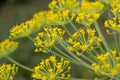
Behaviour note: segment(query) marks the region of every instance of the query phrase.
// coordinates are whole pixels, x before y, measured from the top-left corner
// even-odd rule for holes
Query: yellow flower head
[[[38,34],[35,39],[35,43],[34,43],[37,48],[36,48],[35,52],[40,52],[41,51],[45,53],[50,51],[53,46],[59,41],[62,40],[62,36],[64,35],[65,31],[60,28],[54,27],[56,28],[44,28],[44,32],[42,32],[38,33]]]
[[[113,60],[115,60],[115,64],[113,67],[113,63],[112,65],[110,58],[110,53],[108,52],[104,53],[106,54],[101,54],[96,57],[98,60],[98,62],[97,63],[93,63],[92,65],[94,69],[95,73],[99,74],[97,75],[110,76],[108,77],[112,78],[116,76],[119,76],[120,72],[120,67],[119,69],[120,65],[120,56],[117,55],[117,53],[116,49],[112,49],[114,50],[111,50],[111,52],[113,56]]]
[[[120,18],[120,0],[116,0],[111,3],[112,10],[111,10],[114,16],[114,17],[119,18]]]
[[[71,45],[68,46],[68,50],[74,52],[78,53],[79,52],[83,52],[87,50],[88,49],[89,50],[93,50],[91,49],[99,47],[101,42],[101,38],[96,36],[95,34],[96,30],[94,29],[87,29],[89,30],[82,29],[78,29],[80,30],[76,32],[72,35],[73,36],[66,41]]]
[[[57,15],[51,10],[47,11],[43,11],[36,13],[33,17],[36,21],[37,23],[41,23],[42,26],[46,26],[50,25],[54,23],[57,17]]]
[[[10,34],[9,38],[14,39],[16,39],[24,37],[29,37],[30,35],[31,34],[32,34],[38,30],[39,30],[40,26],[36,21],[35,19],[30,19],[32,20],[26,21],[26,22],[19,25],[17,25],[11,28],[13,29],[10,30]]]
[[[81,4],[81,6],[77,14],[76,21],[77,22],[84,25],[88,27],[93,23],[100,17],[100,13],[103,11],[104,5],[98,1],[92,2],[88,2],[90,1],[83,0]]]
[[[104,22],[104,26],[111,29],[114,30],[114,32],[113,33],[115,33],[115,30],[116,32],[120,32],[120,18],[113,17],[112,19],[109,20],[107,20]],[[110,33],[110,32],[109,33]],[[112,32],[111,32],[112,33]]]
[[[61,58],[59,62],[56,58],[56,56],[50,56],[50,57],[44,60],[44,58],[42,61],[38,66],[34,67],[34,73],[32,75],[33,78],[35,79],[50,80],[58,80],[59,77],[67,77],[69,78],[70,76],[68,73],[68,77],[67,74],[70,70],[71,69],[69,65],[69,61],[65,60],[62,58]]]
[[[63,25],[67,23],[68,21],[69,14],[69,10],[65,10],[61,12],[60,11],[56,12],[55,12],[51,10],[47,11],[44,11],[36,13],[33,17],[36,21],[37,23],[41,23],[42,26],[46,26],[59,25]]]
[[[77,0],[51,0],[53,1],[49,4],[49,8],[54,11],[59,11],[70,10],[70,13],[76,12],[79,8],[80,7],[79,3],[80,4]]]
[[[7,39],[1,42],[0,43],[0,54],[2,54],[2,56],[6,56],[13,52],[15,49],[16,51],[16,49],[18,46],[18,42],[11,41],[10,39]]]
[[[120,32],[120,0],[112,0],[113,2],[111,4],[112,10],[111,11],[113,14],[113,18],[109,20],[107,20],[104,22],[104,26],[108,28],[113,30],[115,32],[110,32],[109,30],[108,34],[111,33],[115,34],[113,33],[118,32]]]
[[[13,79],[15,75],[18,71],[18,67],[15,66],[15,64],[11,65],[12,64],[2,64],[0,67],[0,80],[13,80]]]

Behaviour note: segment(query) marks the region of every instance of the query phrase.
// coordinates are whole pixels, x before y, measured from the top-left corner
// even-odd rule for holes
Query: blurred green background
[[[47,10],[48,9],[48,5],[51,0],[1,0],[0,7],[0,41],[4,40],[4,39],[8,38],[9,34],[9,31],[14,25],[19,24],[25,21],[30,19],[31,17],[32,19],[32,15],[38,12],[43,10]],[[50,55],[46,54],[34,53],[34,50],[35,48],[33,44],[29,39],[25,38],[18,40],[20,42],[20,46],[19,47],[14,53],[10,55],[13,59],[23,64],[32,68],[38,64],[41,60],[41,59]],[[79,67],[73,64],[71,64],[72,68],[71,72],[73,77],[90,78],[92,78],[94,76],[92,72],[81,67]],[[30,76],[31,76],[31,72],[29,72],[25,70],[20,68],[19,71],[20,72],[16,75],[14,80],[32,80]],[[12,63],[7,60],[3,58],[0,61],[1,65],[3,62]]]

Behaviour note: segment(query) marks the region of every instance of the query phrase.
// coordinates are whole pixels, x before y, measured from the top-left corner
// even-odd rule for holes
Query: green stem
[[[51,50],[50,52],[55,55],[61,58],[63,58],[70,61],[71,62],[77,65],[80,65],[78,61],[74,60],[75,59],[72,60],[66,57],[56,53],[57,52],[55,52]]]
[[[55,46],[54,47],[57,51],[63,55],[71,61],[73,61],[75,60],[68,55]]]
[[[6,57],[8,60],[22,68],[31,72],[34,72],[34,70],[30,68],[19,63],[8,56],[9,57]]]
[[[80,79],[74,78],[70,78],[70,80],[94,80],[92,79]]]
[[[77,57],[74,53],[72,53],[66,49],[66,47],[61,41],[60,44],[71,56],[80,62],[80,64],[89,69],[93,70],[92,66],[81,59]]]
[[[66,27],[67,26],[63,26],[63,27],[69,36],[71,36],[71,34]]]
[[[28,40],[29,39],[33,42],[35,42],[35,40],[30,36],[28,36]]]
[[[56,77],[63,80],[94,80],[92,79],[86,79],[74,78],[68,78]]]
[[[117,38],[118,38],[116,34],[117,33],[113,34],[114,40],[115,38],[115,44],[118,52],[120,50],[119,47],[118,41]],[[114,30],[113,32],[115,32]]]
[[[86,50],[86,55],[95,62],[97,61],[97,59],[91,51]],[[93,50],[93,52],[94,52],[94,51]]]
[[[112,19],[111,12],[110,11],[110,7],[111,6],[107,5],[107,10],[109,19]]]
[[[99,80],[107,80],[108,76],[105,77]]]
[[[66,57],[66,59],[70,60],[71,62],[76,64],[79,65],[79,62],[74,59],[73,58],[66,54],[58,48],[56,47],[54,47],[57,51]],[[92,63],[94,61],[91,60],[87,57],[83,55],[80,55],[87,60]]]
[[[114,39],[115,39],[115,44],[118,51],[120,50],[119,47],[118,40],[117,39],[117,35],[116,34],[113,34]],[[111,12],[110,13],[111,10],[109,5],[107,5],[107,7],[108,11],[107,9],[109,19],[112,19]],[[113,30],[113,33],[116,31],[114,30]]]
[[[100,28],[99,27],[98,23],[96,22],[94,22],[95,27],[99,35],[101,36],[103,44],[108,52],[110,52],[110,59],[112,63],[110,64],[114,66],[115,65],[115,61],[112,54],[110,50],[110,47],[109,47],[107,42],[104,36],[103,37],[103,33],[102,33]]]
[[[102,53],[105,53],[105,49],[104,51],[103,47],[100,46],[100,51],[101,49]]]
[[[98,55],[98,52],[94,49],[93,52],[96,54],[94,55]]]
[[[118,45],[120,45],[120,33],[118,33]],[[120,48],[119,50],[118,53],[120,50]],[[120,53],[119,54],[120,56]]]
[[[97,22],[94,22],[95,27],[98,33],[102,39],[104,45],[107,51],[110,52],[110,49],[107,43],[107,42],[104,37],[102,32],[101,31]]]
[[[85,55],[81,55],[81,57],[82,57],[86,60],[90,62],[88,63],[93,63],[94,61],[87,56]]]
[[[57,56],[65,59],[67,60],[69,59],[65,57],[59,54],[58,54],[55,52],[51,50],[50,52],[55,55]]]
[[[95,62],[88,57],[82,54],[85,52],[81,52],[80,56],[86,60],[91,63]],[[65,46],[67,45],[68,47],[68,43],[66,43],[63,39],[63,44],[64,42]],[[79,51],[75,49],[76,53],[77,52]],[[68,51],[67,48],[66,51]]]
[[[78,30],[72,21],[69,19],[69,22],[71,26],[72,26],[75,31],[79,31]]]

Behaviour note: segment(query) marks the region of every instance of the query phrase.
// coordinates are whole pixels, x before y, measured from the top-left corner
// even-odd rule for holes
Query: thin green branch
[[[66,57],[71,60],[74,61],[74,59],[65,53],[55,46],[54,47],[58,52]]]
[[[69,19],[69,22],[71,26],[72,26],[75,31],[77,31],[78,30],[72,21]]]
[[[107,51],[110,52],[110,47],[109,47],[107,42],[104,37],[102,32],[101,31],[97,22],[94,22],[95,27],[98,33],[102,39],[102,41]]]
[[[26,66],[25,66],[14,60],[8,56],[9,57],[6,57],[8,60],[22,68],[31,72],[34,72],[34,70]]]
[[[35,42],[35,40],[30,36],[28,36],[28,40],[29,39],[33,42]]]
[[[77,65],[80,65],[79,62],[73,59],[72,60],[68,58],[57,53],[51,50],[50,52],[55,55],[61,58],[63,58],[70,61],[71,62]]]
[[[86,79],[74,78],[68,78],[56,77],[63,80],[94,80],[92,79]]]
[[[71,34],[66,27],[67,26],[63,26],[63,27],[69,36],[71,36]]]
[[[108,52],[110,52],[110,55],[111,65],[115,66],[113,65],[115,65],[115,61],[112,54],[110,50],[110,47],[109,47],[107,42],[104,36],[103,35],[103,34],[97,22],[95,20],[94,24],[97,31],[100,36],[101,36],[103,44]]]

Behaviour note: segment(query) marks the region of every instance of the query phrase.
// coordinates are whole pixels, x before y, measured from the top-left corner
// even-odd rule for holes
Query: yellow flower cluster
[[[49,4],[49,8],[54,11],[60,11],[69,10],[71,12],[69,13],[74,13],[79,9],[80,5],[80,3],[76,0],[51,0],[53,1]]]
[[[34,79],[49,80],[62,80],[58,78],[61,78],[59,77],[65,78],[65,77],[69,78],[70,76],[70,74],[66,74],[70,71],[71,67],[69,65],[69,61],[65,60],[62,58],[61,57],[60,61],[57,61],[56,56],[50,56],[50,57],[44,60],[42,60],[42,61],[38,66],[34,67],[34,74],[33,72],[32,76]]]
[[[87,27],[88,27],[100,17],[100,14],[103,10],[104,6],[101,2],[100,4],[100,1],[91,2],[84,0],[83,0],[81,4],[80,10],[79,10],[76,18],[76,22],[77,22],[86,26]]]
[[[34,43],[37,48],[36,48],[35,52],[40,52],[41,51],[45,53],[49,52],[51,50],[52,46],[54,46],[58,41],[62,40],[62,36],[64,35],[65,31],[60,28],[54,27],[56,28],[44,28],[44,32],[42,32],[38,33],[38,34],[35,39],[35,43]]]
[[[104,26],[118,32],[120,32],[120,18],[115,18],[115,17],[109,20],[106,20],[104,24]],[[109,30],[108,33],[109,34],[110,34]]]
[[[119,17],[120,19],[120,0],[116,0],[112,2],[111,4],[112,10],[112,14],[113,12],[114,17]]]
[[[15,66],[15,64],[11,65],[12,64],[2,64],[0,67],[0,80],[13,80],[13,79],[15,75],[18,71],[18,67]]]
[[[104,24],[104,26],[113,30],[114,32],[113,33],[115,33],[115,31],[118,32],[120,32],[120,1],[118,0],[116,0],[111,3],[112,10],[111,10],[113,14],[113,18],[109,20],[106,20]],[[111,32],[108,30],[105,31],[109,34],[112,34],[112,32]]]
[[[84,12],[89,14],[90,12],[90,14],[93,13],[101,13],[103,10],[104,6],[100,1],[90,2],[86,0],[83,0],[81,4],[81,6],[79,12]]]
[[[0,43],[0,54],[3,56],[7,56],[15,50],[16,50],[16,49],[18,46],[18,42],[15,42],[9,39],[7,39],[1,42]]]
[[[51,10],[47,11],[43,11],[35,14],[33,17],[36,21],[37,23],[41,23],[42,26],[46,26],[59,25],[63,25],[67,23],[68,21],[69,14],[69,10],[64,10],[63,12],[57,11],[59,12],[55,12]]]
[[[71,45],[67,47],[69,51],[76,52],[77,55],[80,51],[80,53],[85,51],[88,50],[86,49],[91,50],[95,48],[99,47],[102,40],[101,40],[100,36],[96,37],[98,36],[95,36],[96,30],[94,29],[86,29],[88,30],[82,29],[78,29],[80,30],[76,32],[72,35],[73,36],[66,41]]]
[[[97,73],[99,75],[107,76],[111,78],[112,78],[118,75],[119,73],[120,75],[120,56],[117,55],[117,53],[116,49],[112,49],[114,50],[111,50],[111,52],[115,61],[115,65],[112,64],[110,58],[110,53],[108,52],[104,53],[106,54],[101,54],[97,56],[98,62],[97,63],[93,63],[92,65],[94,69],[95,73]]]
[[[29,37],[30,35],[31,34],[32,34],[37,31],[39,30],[40,26],[41,25],[37,23],[35,19],[30,19],[32,20],[26,21],[26,22],[19,25],[17,25],[11,28],[13,29],[10,30],[10,34],[9,38],[14,39],[16,39],[24,37]]]

